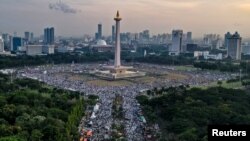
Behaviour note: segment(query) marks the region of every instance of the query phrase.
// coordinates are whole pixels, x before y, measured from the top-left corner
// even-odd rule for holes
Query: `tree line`
[[[77,92],[68,91],[51,87],[37,81],[28,79],[18,79],[11,83],[8,76],[0,74],[0,141],[62,141],[77,140],[79,136],[78,135],[78,125],[81,118],[84,114],[84,109],[86,104],[83,98],[81,98],[79,93]]]
[[[143,112],[147,119],[148,123],[158,123],[161,129],[162,134],[161,141],[169,141],[167,140],[175,141],[207,141],[207,125],[212,124],[220,124],[224,125],[233,124],[250,124],[250,105],[249,101],[250,99],[250,95],[243,90],[235,89],[227,89],[220,87],[216,87],[205,89],[205,90],[197,88],[187,89],[184,85],[179,87],[172,87],[168,88],[156,89],[148,91],[146,95],[141,95],[136,98],[142,106]]]
[[[240,72],[241,69],[242,72],[246,72],[249,73],[250,71],[250,63],[246,62],[242,62],[235,64],[237,63],[232,63],[231,61],[223,62],[219,61],[215,61],[209,62],[202,61],[200,62],[194,62],[194,67],[202,69],[215,70],[230,72]]]

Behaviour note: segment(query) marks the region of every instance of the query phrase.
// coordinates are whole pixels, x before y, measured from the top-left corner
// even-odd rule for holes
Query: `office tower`
[[[44,31],[44,44],[50,45],[54,44],[55,37],[53,36],[55,36],[54,33],[54,28],[52,27],[50,28],[45,28]]]
[[[143,33],[143,38],[147,40],[149,40],[150,37],[149,30],[144,30]]]
[[[44,30],[44,41],[43,39],[44,44],[47,44],[48,40],[47,37],[48,39],[48,34],[49,30],[50,29],[46,28]]]
[[[189,52],[193,53],[193,52],[198,50],[198,45],[196,44],[187,44],[186,47],[187,45],[186,51]]]
[[[50,29],[50,39],[51,37],[50,43],[53,44],[54,44],[55,40],[55,38],[54,31],[55,31],[53,27],[51,28]]]
[[[37,55],[41,55],[42,53],[42,49],[43,45],[27,45],[26,48],[26,54],[32,56]]]
[[[227,49],[227,56],[235,60],[241,60],[241,41],[242,39],[238,33],[239,32],[234,32],[236,33],[230,36],[229,37],[230,32],[228,35],[226,39],[225,37],[225,41],[227,45],[226,47]]]
[[[13,37],[17,37],[17,32],[13,32]]]
[[[102,24],[98,24],[98,39],[102,39]]]
[[[19,49],[17,48],[23,46],[23,39],[20,37],[12,37],[11,44],[11,51],[16,51]]]
[[[43,45],[42,49],[42,53],[47,54],[54,54],[55,50],[55,46],[53,45]]]
[[[250,55],[250,44],[247,42],[246,42],[242,44],[242,53],[245,55]]]
[[[4,41],[1,35],[0,37],[0,52],[4,52]]]
[[[181,30],[173,30],[172,33],[172,46],[171,46],[169,51],[170,55],[178,55],[182,52],[184,52],[184,49],[182,47],[182,41],[183,31]]]
[[[230,32],[228,32],[225,34],[224,43],[224,47],[227,48],[228,46],[228,42],[227,38],[229,38],[233,35],[231,35]]]
[[[95,39],[98,40],[99,38],[98,32],[96,32],[95,35]]]
[[[2,38],[6,44],[7,41],[8,42],[10,42],[10,35],[6,33],[4,34],[2,34]]]
[[[135,41],[138,41],[139,39],[139,34],[137,33],[135,33]]]
[[[116,41],[115,40],[115,25],[112,25],[112,42]]]
[[[192,32],[187,32],[187,43],[191,44],[192,42]]]
[[[205,45],[212,46],[213,46],[216,41],[219,40],[220,40],[220,35],[216,34],[205,34],[203,40]]]
[[[32,31],[30,34],[30,42],[34,42],[34,35]]]
[[[24,32],[24,36],[26,36],[24,38],[26,42],[29,42],[30,40],[30,32],[26,32],[28,31]]]
[[[9,52],[11,45],[11,38],[9,34],[5,33],[3,35],[2,33],[2,38],[4,42],[5,50],[6,48]]]
[[[2,35],[2,39],[3,37],[5,51],[8,50],[6,51],[10,51],[11,45],[11,36],[9,34],[5,33],[3,34]]]

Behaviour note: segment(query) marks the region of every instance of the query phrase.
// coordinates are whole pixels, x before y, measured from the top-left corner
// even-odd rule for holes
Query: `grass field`
[[[70,76],[69,79],[72,80],[86,80],[84,81],[89,80],[90,80],[91,76],[90,75],[78,74],[76,75]]]
[[[186,71],[191,71],[196,70],[198,69],[192,66],[175,66],[176,71],[177,70]]]
[[[87,74],[83,74],[65,73],[59,73],[54,75],[57,75],[58,77],[62,76],[72,81],[83,81],[90,85],[101,86],[125,86],[132,85],[136,83],[153,83],[157,81],[168,80],[181,80],[188,79],[189,77],[188,75],[184,75],[179,73],[171,72],[167,72],[164,74],[147,74],[147,76],[135,78],[128,78],[126,79],[113,81],[103,80],[94,76],[92,76]],[[189,68],[193,68],[190,66],[179,66],[179,68]],[[92,79],[95,78],[94,80]]]
[[[181,80],[186,79],[189,77],[186,75],[184,75],[176,73],[168,73],[168,74],[160,76],[160,78],[171,80]]]
[[[132,85],[134,83],[152,83],[156,81],[159,81],[159,79],[174,80],[179,80],[188,79],[188,76],[176,73],[167,73],[169,74],[161,75],[157,75],[147,76],[136,78],[129,78],[124,80],[120,80],[112,81],[104,80],[100,79],[87,81],[87,84],[99,86],[123,86]],[[81,79],[76,77],[75,77],[75,79]]]
[[[238,89],[242,88],[242,86],[241,82],[226,83],[226,81],[223,81],[221,85],[221,87],[228,88]],[[207,86],[195,86],[195,87],[203,89],[206,89],[210,87],[213,87],[220,86],[216,83],[218,82],[213,82],[211,83]]]
[[[148,83],[156,81],[156,78],[151,76],[143,76],[145,77],[135,78],[133,79],[137,82],[144,83]]]

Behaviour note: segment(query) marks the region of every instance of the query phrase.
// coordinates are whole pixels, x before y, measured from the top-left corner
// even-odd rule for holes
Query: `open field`
[[[188,76],[186,75],[175,73],[170,73],[162,75],[147,76],[135,78],[131,78],[120,80],[112,81],[99,79],[93,80],[87,80],[87,84],[99,86],[125,86],[132,85],[134,83],[153,83],[160,80],[181,80],[188,79]],[[76,79],[83,79],[80,77],[76,77]]]
[[[183,80],[189,78],[187,77],[189,76],[181,74],[172,72],[171,73],[155,75],[147,75],[143,77],[133,78],[131,78],[119,80],[114,81],[104,80],[100,78],[94,77],[96,76],[91,76],[87,74],[82,74],[64,73],[59,73],[55,75],[58,77],[63,76],[72,81],[84,81],[88,84],[98,86],[126,86],[131,85],[134,83],[152,83],[161,80]],[[93,77],[95,78],[93,81]]]
[[[189,77],[186,75],[175,73],[169,73],[165,75],[161,75],[160,78],[162,79],[175,80],[181,80],[186,79]]]
[[[84,81],[88,80],[86,81],[91,80],[91,76],[90,75],[82,74],[76,74],[78,75],[73,75],[68,78],[71,80],[86,80]]]
[[[143,76],[145,77],[134,78],[134,81],[141,83],[149,83],[153,82],[157,80],[155,77],[149,76]]]
[[[222,81],[221,87],[225,88],[229,88],[240,89],[243,87],[241,83],[241,82],[226,83],[226,81]],[[198,86],[200,87],[194,86],[195,87],[203,89],[206,89],[210,87],[213,87],[220,86],[216,83],[218,82],[213,82],[211,83],[207,86]]]
[[[87,84],[91,85],[100,86],[125,86],[132,85],[133,83],[126,80],[121,80],[111,81],[98,79],[96,80],[87,81]]]
[[[196,70],[198,69],[192,66],[175,66],[176,71],[177,70],[184,71],[191,71]]]

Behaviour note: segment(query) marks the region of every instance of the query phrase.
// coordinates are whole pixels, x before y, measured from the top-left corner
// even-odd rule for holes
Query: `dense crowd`
[[[124,124],[125,122],[126,139],[130,141],[143,140],[143,133],[144,123],[141,121],[136,113],[141,109],[135,98],[141,91],[149,89],[174,86],[183,85],[198,86],[203,85],[207,85],[212,82],[220,80],[226,80],[231,79],[234,75],[227,73],[216,72],[195,70],[196,71],[179,71],[174,68],[176,67],[168,66],[145,64],[140,64],[135,67],[142,71],[149,73],[158,74],[167,74],[173,73],[183,75],[186,77],[182,79],[165,79],[160,77],[156,79],[156,81],[148,83],[144,82],[140,83],[134,83],[129,85],[123,86],[102,86],[92,85],[86,82],[92,80],[99,79],[93,76],[89,76],[85,79],[70,79],[68,78],[76,74],[78,75],[83,73],[87,73],[102,66],[98,64],[65,64],[63,65],[44,66],[32,67],[26,67],[22,69],[17,70],[17,77],[24,77],[38,80],[57,87],[64,89],[68,89],[74,91],[79,91],[87,95],[93,94],[99,96],[99,101],[100,109],[95,113],[95,117],[91,119],[92,125],[93,135],[92,140],[100,140],[104,139],[106,134],[108,134],[110,129],[113,122],[112,115],[112,102],[115,98],[115,94],[119,94],[123,96],[123,109],[125,113]],[[82,129],[84,126],[82,123]]]

